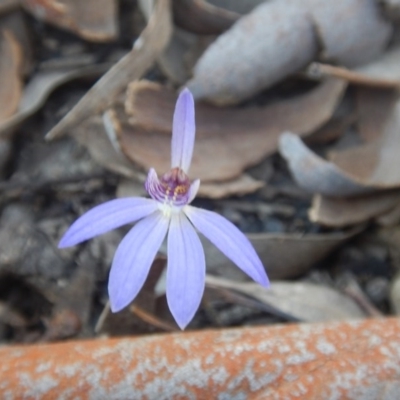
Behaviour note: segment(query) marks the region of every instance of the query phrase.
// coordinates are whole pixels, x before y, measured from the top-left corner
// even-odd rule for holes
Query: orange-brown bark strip
[[[335,398],[346,399],[379,398],[399,389],[400,373],[400,319],[390,318],[336,323],[287,325],[191,332],[133,338],[76,341],[54,344],[7,347],[0,348],[0,398],[15,399],[58,399],[164,399],[215,398],[322,399]]]

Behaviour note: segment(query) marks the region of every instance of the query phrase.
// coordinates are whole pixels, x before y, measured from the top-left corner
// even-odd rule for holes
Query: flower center
[[[160,203],[160,208],[165,214],[169,214],[174,211],[179,211],[182,206],[188,204],[191,183],[184,171],[179,168],[173,168],[162,176],[161,179],[158,179],[155,172],[149,175],[145,185],[146,189],[152,198],[156,200]]]
[[[160,181],[162,188],[164,192],[164,201],[173,203],[180,202],[179,200],[187,194],[190,188],[190,181],[188,177],[180,168],[174,168],[162,176]]]

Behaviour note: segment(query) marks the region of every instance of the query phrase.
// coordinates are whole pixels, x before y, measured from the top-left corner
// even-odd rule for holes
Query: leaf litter
[[[84,1],[74,0],[64,0],[60,2],[56,0],[25,0],[22,2],[25,9],[31,13],[37,18],[73,32],[90,41],[101,42],[115,40],[118,34],[117,15],[117,0],[88,0]]]
[[[1,56],[0,71],[0,84],[2,88],[0,102],[0,121],[2,122],[11,116],[16,112],[22,93],[22,82],[21,69],[23,57],[21,46],[13,34],[9,31],[3,31],[0,40],[0,52]]]
[[[250,107],[243,109],[229,109],[214,107],[204,104],[199,104],[196,109],[197,135],[191,174],[204,181],[223,180],[235,178],[246,168],[259,162],[276,150],[277,142],[281,132],[296,126],[298,134],[307,135],[329,120],[345,89],[345,84],[339,80],[329,80],[302,96],[262,107]],[[168,170],[169,154],[161,149],[168,149],[169,135],[171,131],[173,109],[176,99],[176,94],[170,90],[154,83],[139,81],[129,85],[125,106],[127,114],[126,121],[120,117],[121,130],[119,140],[121,149],[131,160],[147,169],[152,166],[158,171]],[[243,135],[246,135],[246,140],[243,144]]]
[[[350,299],[342,295],[331,288],[304,282],[282,282],[278,281],[274,282],[269,290],[261,287],[250,282],[244,283],[237,283],[226,279],[209,276],[206,279],[206,284],[216,288],[223,288],[233,290],[254,298],[300,320],[309,322],[324,321],[332,319],[337,320],[355,318],[364,316],[362,310]]]
[[[207,49],[194,67],[194,75],[187,85],[197,99],[205,99],[220,104],[234,104],[246,99],[304,68],[312,61],[320,59],[352,67],[367,63],[378,57],[383,52],[391,37],[393,28],[381,15],[375,0],[341,0],[336,2],[334,9],[322,0],[309,0],[301,3],[291,0],[264,2],[244,16]],[[247,73],[252,68],[252,74]]]
[[[171,24],[170,5],[168,0],[164,0],[158,2],[150,19],[147,26],[135,43],[131,51],[126,55],[106,73],[59,123],[47,134],[46,139],[52,139],[61,136],[84,120],[90,115],[100,113],[107,109],[130,81],[141,78],[144,73],[151,67],[157,57],[162,51],[167,44],[172,30]]]

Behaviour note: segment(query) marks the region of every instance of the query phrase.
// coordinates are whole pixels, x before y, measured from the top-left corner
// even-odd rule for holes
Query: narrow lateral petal
[[[60,241],[58,247],[63,248],[73,246],[84,241],[117,228],[126,224],[131,223],[143,218],[157,210],[157,204],[153,199],[137,198],[123,198],[109,201],[95,207],[84,214],[74,222],[66,232]]]
[[[200,181],[199,179],[195,179],[191,184],[188,195],[188,199],[187,204],[191,203],[193,201],[197,194],[200,186]]]
[[[180,328],[184,329],[191,320],[199,307],[204,290],[205,280],[205,260],[203,248],[199,238],[193,227],[186,217],[183,213],[179,213],[172,216],[168,236],[168,251],[167,284],[166,291],[168,304],[172,314]]]
[[[186,173],[188,172],[191,162],[195,138],[195,114],[193,97],[188,89],[184,89],[180,94],[177,101],[173,118],[172,140],[171,147],[171,167],[173,168],[177,167],[181,169]]]
[[[183,209],[189,219],[198,230],[207,238],[225,255],[254,280],[264,286],[269,286],[269,281],[262,263],[250,242],[242,232],[228,220],[216,213],[209,211],[196,208],[192,206],[187,206]]]
[[[108,286],[111,310],[116,313],[127,306],[136,296],[142,287],[148,274],[153,261],[166,235],[169,224],[169,219],[163,217],[161,212],[157,211],[137,223],[122,240],[116,251],[110,273]]]

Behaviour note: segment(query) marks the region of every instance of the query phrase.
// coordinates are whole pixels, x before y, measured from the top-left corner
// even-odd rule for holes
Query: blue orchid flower
[[[63,248],[72,246],[126,224],[137,222],[120,243],[114,257],[110,273],[108,286],[111,310],[117,312],[124,308],[135,298],[145,282],[153,261],[166,236],[168,253],[166,293],[168,305],[179,327],[183,330],[193,317],[199,306],[204,290],[206,269],[204,251],[196,230],[200,232],[241,269],[257,282],[265,287],[269,287],[269,281],[262,263],[248,239],[230,222],[216,213],[190,206],[198,191],[200,183],[198,179],[191,182],[187,176],[191,162],[195,139],[195,120],[194,101],[189,89],[184,89],[179,96],[174,113],[172,135],[172,155],[171,170],[163,175],[159,179],[154,169],[150,169],[144,186],[151,198],[125,198],[112,200],[93,208],[74,222],[61,239],[58,247]]]

